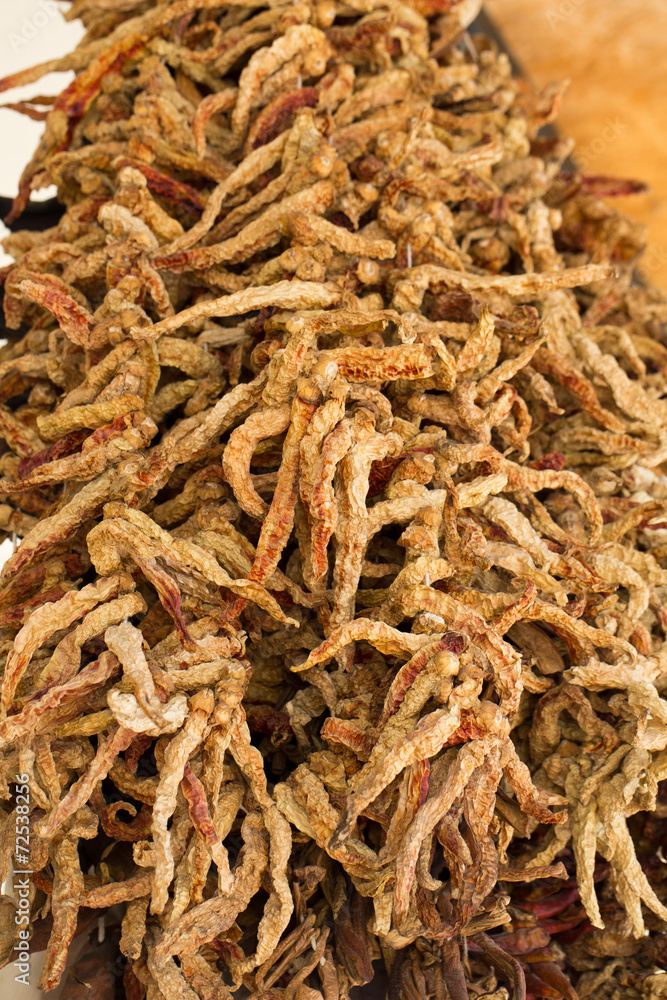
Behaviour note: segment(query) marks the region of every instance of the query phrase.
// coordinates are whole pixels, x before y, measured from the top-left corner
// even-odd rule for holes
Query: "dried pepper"
[[[45,123],[45,134],[22,178],[4,245],[15,261],[0,272],[8,340],[0,350],[0,537],[21,539],[0,578],[0,877],[10,872],[18,807],[12,776],[23,774],[29,789],[32,942],[48,939],[39,987],[91,983],[102,998],[346,1000],[357,986],[415,1000],[532,998],[656,1000],[666,994],[667,888],[662,851],[667,825],[667,296],[632,279],[644,234],[600,198],[642,190],[640,183],[573,173],[568,140],[540,132],[556,114],[563,88],[532,93],[491,39],[466,32],[477,0],[159,0],[70,0],[67,18],[82,18],[87,33],[72,54],[0,80],[3,93],[59,69],[76,74],[64,93],[10,106]],[[91,912],[105,919],[104,976],[80,961],[67,973],[69,947]],[[53,183],[63,210],[57,225],[42,231],[19,230],[31,192]],[[14,909],[6,896],[0,911],[4,963],[15,941]]]

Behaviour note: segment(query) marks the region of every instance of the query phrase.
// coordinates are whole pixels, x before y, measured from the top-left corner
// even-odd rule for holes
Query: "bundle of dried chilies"
[[[72,54],[0,81],[4,91],[58,69],[76,71],[64,93],[12,105],[46,122],[43,140],[23,176],[12,215],[18,219],[34,190],[55,183],[65,213],[54,229],[13,233],[4,243],[16,262],[2,271],[8,343],[0,352],[1,529],[22,539],[3,571],[0,590],[1,881],[11,869],[18,815],[14,775],[28,776],[34,933],[49,935],[41,988],[59,983],[74,934],[109,909],[105,960],[78,974],[106,999],[121,987],[130,1000],[209,1000],[236,997],[336,1000],[375,978],[394,998],[665,997],[667,886],[659,847],[665,836],[667,757],[667,480],[667,299],[631,281],[643,234],[599,199],[637,185],[567,172],[568,140],[543,137],[563,92],[531,93],[490,40],[465,34],[457,0],[166,0],[72,0],[69,16],[83,19],[86,37]],[[2,898],[2,959],[16,944],[15,903]]]

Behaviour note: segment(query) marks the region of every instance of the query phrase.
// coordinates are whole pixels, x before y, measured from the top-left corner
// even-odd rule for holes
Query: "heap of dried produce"
[[[667,588],[667,297],[632,281],[643,233],[600,198],[637,190],[636,183],[581,175],[566,164],[572,143],[542,130],[556,115],[563,89],[532,93],[489,39],[464,32],[457,0],[73,0],[87,33],[73,54],[0,81],[2,91],[60,69],[76,73],[62,94],[12,105],[46,124],[43,139],[22,178],[11,219],[19,219],[32,191],[55,183],[64,213],[53,229],[13,232],[4,243],[16,262],[2,271],[8,344],[0,350],[1,536],[21,538],[0,580],[0,753],[2,757],[0,882],[9,874],[22,815],[29,814],[33,946],[49,939],[39,986],[51,990],[64,975],[71,940],[108,911],[100,958],[76,969],[63,995],[108,998],[339,1000],[357,985],[396,1000],[532,997],[650,1000],[667,995],[667,881],[661,848],[667,828]],[[1,959],[13,961],[16,900],[1,898]],[[16,775],[30,791],[18,801]]]

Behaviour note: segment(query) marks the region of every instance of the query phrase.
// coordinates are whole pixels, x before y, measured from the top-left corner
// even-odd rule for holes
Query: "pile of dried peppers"
[[[667,297],[632,280],[644,233],[601,199],[638,190],[636,182],[581,175],[566,164],[573,144],[543,130],[556,114],[564,89],[533,93],[490,39],[465,32],[456,0],[73,0],[66,16],[83,20],[86,36],[73,53],[0,81],[3,92],[61,69],[76,73],[63,93],[11,105],[45,124],[43,139],[22,178],[11,219],[19,219],[34,190],[56,184],[64,215],[52,229],[14,232],[3,243],[16,262],[1,271],[8,342],[0,351],[0,527],[20,540],[0,579],[0,882],[12,870],[19,818],[29,816],[32,942],[47,947],[40,988],[66,983],[64,998],[331,1000],[363,995],[418,1000],[585,997],[648,1000],[667,996],[667,866],[660,850],[667,829],[667,549]],[[91,928],[103,938],[97,960],[66,972],[70,942]],[[14,960],[17,900],[0,900],[0,958]],[[17,775],[30,790],[18,803]]]

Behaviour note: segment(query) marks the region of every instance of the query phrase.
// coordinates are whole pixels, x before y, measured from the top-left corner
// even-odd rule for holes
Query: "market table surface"
[[[667,75],[663,72],[667,57],[667,2],[661,0],[530,0],[486,0],[485,9],[496,22],[528,77],[541,87],[554,80],[571,79],[571,86],[559,114],[559,129],[576,139],[582,165],[588,173],[640,178],[650,184],[649,193],[619,200],[618,209],[649,226],[649,249],[643,261],[647,279],[667,288],[667,143],[664,130],[667,101]]]

